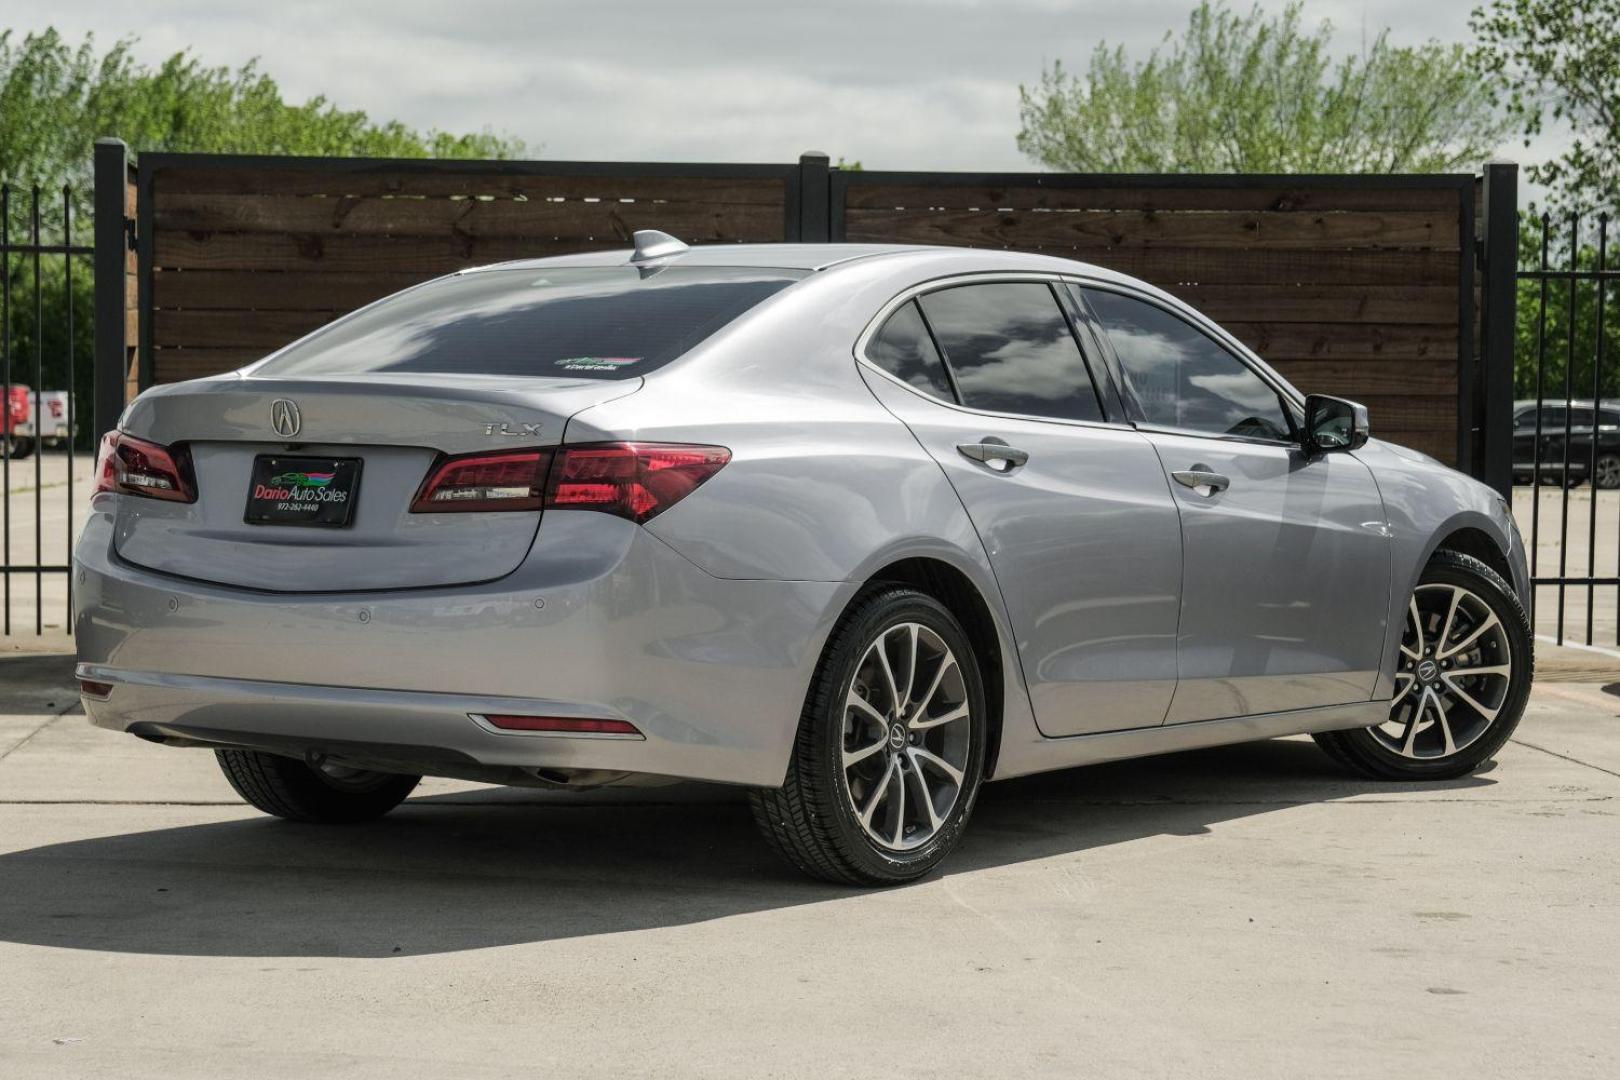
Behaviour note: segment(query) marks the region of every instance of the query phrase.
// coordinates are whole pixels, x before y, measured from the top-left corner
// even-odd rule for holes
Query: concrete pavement
[[[1522,730],[1489,771],[1460,782],[1412,786],[1372,784],[1342,774],[1306,740],[1285,740],[1072,771],[987,787],[964,848],[941,875],[909,889],[866,893],[801,881],[762,848],[735,793],[709,787],[598,796],[578,806],[546,795],[434,782],[382,823],[346,829],[305,828],[263,819],[236,802],[205,751],[163,749],[88,727],[68,690],[66,658],[7,655],[0,666],[0,1077],[891,1077],[1612,1077],[1620,1019],[1620,699],[1590,684],[1539,684]]]

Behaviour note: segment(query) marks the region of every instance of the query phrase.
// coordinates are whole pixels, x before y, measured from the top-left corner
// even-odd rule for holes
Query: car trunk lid
[[[516,569],[527,553],[540,520],[540,510],[411,514],[411,501],[441,456],[558,445],[567,420],[580,410],[639,390],[642,380],[606,381],[391,373],[385,376],[279,379],[233,376],[162,387],[141,397],[127,415],[121,429],[141,439],[190,449],[198,498],[190,504],[135,497],[121,499],[115,541],[118,556],[149,569],[224,585],[281,592],[322,592],[444,586],[499,578]],[[352,511],[346,525],[266,524],[246,521],[256,462],[265,457],[260,478],[298,468],[316,477],[332,471],[346,478],[349,462],[359,462]]]

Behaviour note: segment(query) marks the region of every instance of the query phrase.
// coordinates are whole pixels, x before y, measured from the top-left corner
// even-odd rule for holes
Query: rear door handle
[[[1172,478],[1184,486],[1207,496],[1227,489],[1230,485],[1229,477],[1211,470],[1205,465],[1194,465],[1191,469],[1173,472]]]
[[[1008,472],[1027,463],[1030,454],[992,438],[987,438],[979,442],[958,444],[956,448],[964,456],[974,461],[984,464],[997,471]]]

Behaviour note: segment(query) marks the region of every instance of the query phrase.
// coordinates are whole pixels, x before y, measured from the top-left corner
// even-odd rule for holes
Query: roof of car
[[[657,259],[656,266],[686,266],[779,268],[815,271],[862,259],[938,256],[943,253],[962,255],[971,251],[982,259],[988,270],[1042,270],[1050,272],[1084,272],[1107,278],[1125,278],[1105,268],[1045,255],[996,249],[967,249],[955,247],[889,244],[821,243],[786,243],[778,244],[712,244],[692,246],[676,254]],[[611,266],[629,264],[633,252],[628,248],[499,263],[466,271],[569,266]]]

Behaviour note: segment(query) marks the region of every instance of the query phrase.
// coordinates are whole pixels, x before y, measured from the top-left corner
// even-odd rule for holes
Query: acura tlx
[[[838,882],[891,885],[929,873],[958,843],[984,781],[1113,759],[1306,732],[1345,767],[1388,780],[1458,777],[1500,749],[1523,712],[1532,672],[1524,547],[1500,495],[1422,454],[1369,437],[1367,410],[1349,400],[1300,393],[1234,337],[1166,292],[1095,266],[1039,255],[943,248],[825,244],[696,247],[649,230],[625,250],[501,264],[449,275],[375,302],[236,372],[148,389],[102,443],[91,511],[76,558],[77,678],[92,722],[162,744],[213,749],[227,779],[253,807],[297,822],[359,822],[387,813],[426,775],[563,789],[694,780],[742,785],[765,840],[803,871]]]

